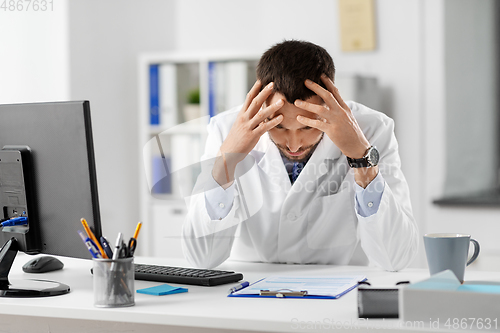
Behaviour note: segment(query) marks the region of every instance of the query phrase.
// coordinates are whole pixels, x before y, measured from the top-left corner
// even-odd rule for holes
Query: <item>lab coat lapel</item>
[[[259,168],[271,179],[274,184],[278,184],[287,194],[290,189],[291,184],[279,150],[269,137],[268,133],[267,133],[261,137],[259,144],[260,149],[264,150],[264,154],[258,163]]]
[[[330,181],[333,180],[334,184],[340,183],[344,175],[338,174],[338,167],[341,161],[339,159],[342,155],[341,151],[333,143],[325,134],[314,152],[295,182],[287,193],[281,210],[292,213],[296,216],[301,216],[306,208],[311,202],[315,198],[329,194],[330,190]],[[334,186],[333,191],[337,191],[338,187]],[[326,182],[327,186],[324,186]]]
[[[322,140],[321,140],[313,154],[307,163],[294,184],[294,186],[297,182],[304,183],[317,180],[319,178],[330,171],[333,167],[334,163],[342,154],[339,148],[325,135]]]
[[[314,182],[323,175],[331,171],[336,161],[342,154],[339,148],[325,135],[318,145],[315,151],[307,163],[294,184],[295,187],[302,186],[308,182]],[[293,188],[287,173],[280,153],[277,147],[270,139],[268,133],[261,137],[258,145],[261,156],[258,165],[262,171],[273,179],[273,183],[278,184],[282,187],[287,194]]]

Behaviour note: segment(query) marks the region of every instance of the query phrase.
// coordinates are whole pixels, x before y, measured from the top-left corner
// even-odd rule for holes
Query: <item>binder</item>
[[[178,125],[178,105],[177,82],[177,68],[175,64],[162,64],[159,68],[158,72],[159,78],[159,100],[158,104],[160,109],[159,115],[162,128],[168,129]]]
[[[209,108],[209,114],[211,118],[219,113],[244,103],[248,90],[248,72],[249,70],[247,62],[243,61],[230,61],[226,62],[208,62],[208,86]]]
[[[216,100],[216,90],[215,86],[216,82],[216,63],[214,62],[209,62],[208,65],[208,95],[209,113],[209,117],[213,117],[217,114],[216,105],[217,101]]]
[[[159,65],[155,64],[149,66],[149,75],[150,109],[150,125],[160,125],[159,107],[160,109],[159,100]]]
[[[239,290],[228,295],[228,297],[250,297],[273,298],[291,298],[314,299],[337,299],[357,287],[359,282],[367,280],[365,276],[357,275],[338,275],[336,276],[272,276],[258,281],[245,288]]]

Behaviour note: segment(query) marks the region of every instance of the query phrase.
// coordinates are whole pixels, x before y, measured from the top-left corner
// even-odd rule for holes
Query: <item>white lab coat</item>
[[[408,187],[401,169],[393,120],[381,113],[354,102],[347,102],[369,142],[378,148],[380,154],[379,171],[386,180],[378,212],[366,218],[357,213],[354,185],[354,173],[348,166],[346,158],[326,134],[292,186],[278,149],[266,133],[243,161],[239,163],[236,170],[235,197],[229,214],[221,220],[211,220],[207,211],[204,191],[209,191],[205,184],[209,185],[214,158],[236,118],[239,108],[228,111],[212,118],[208,127],[208,135],[205,152],[202,158],[202,173],[198,179],[194,194],[188,199],[189,211],[183,227],[183,252],[193,266],[211,268],[217,266],[229,258],[242,261],[308,264],[356,264],[366,265],[370,262],[386,270],[396,271],[408,266],[416,254],[418,245],[418,231],[412,213]]]

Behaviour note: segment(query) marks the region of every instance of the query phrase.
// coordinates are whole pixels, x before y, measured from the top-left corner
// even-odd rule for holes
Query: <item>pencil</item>
[[[83,218],[81,218],[81,222],[88,236],[97,246],[101,254],[104,259],[109,259],[105,252],[100,243],[95,236],[89,227],[87,221]]]
[[[136,229],[134,233],[134,234],[133,238],[137,239],[139,232],[142,226],[142,222],[138,222]]]
[[[137,240],[138,235],[140,230],[142,226],[142,222],[138,222],[136,229],[134,233],[133,239]],[[133,241],[134,242],[132,239],[132,243],[129,245],[133,245]]]

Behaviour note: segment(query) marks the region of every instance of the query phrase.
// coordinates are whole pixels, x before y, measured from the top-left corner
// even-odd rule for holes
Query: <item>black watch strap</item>
[[[359,159],[353,159],[349,157],[347,157],[347,159],[348,163],[351,168],[363,168],[371,166],[368,161],[367,158],[364,157]]]
[[[348,163],[351,168],[360,168],[373,167],[377,165],[378,163],[379,156],[378,154],[378,150],[373,146],[369,147],[366,152],[364,157],[357,159],[355,159],[348,157],[347,158]]]

